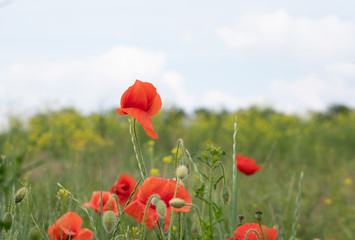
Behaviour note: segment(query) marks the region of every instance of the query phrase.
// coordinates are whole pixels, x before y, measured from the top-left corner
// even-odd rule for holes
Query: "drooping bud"
[[[229,190],[225,185],[222,190],[222,201],[224,205],[227,205],[229,202],[230,198],[230,194]]]
[[[167,207],[164,201],[160,200],[159,200],[157,204],[156,209],[157,212],[160,217],[161,218],[165,218],[166,213],[167,209]]]
[[[169,201],[170,206],[174,207],[175,208],[181,208],[185,206],[186,206],[186,202],[182,199],[178,198],[174,198]]]
[[[21,203],[19,202],[23,201],[27,194],[27,188],[25,187],[23,187],[19,189],[16,193],[14,197],[14,200],[16,204]]]
[[[103,225],[106,232],[110,234],[111,233],[112,233],[115,227],[116,223],[116,217],[113,211],[109,210],[105,212],[103,218]]]
[[[177,167],[176,170],[176,176],[181,179],[187,178],[186,177],[188,174],[188,170],[186,166],[185,165],[181,165]]]
[[[258,221],[261,221],[262,219],[262,215],[264,214],[260,211],[256,211],[258,212],[255,212],[255,216]]]
[[[154,206],[157,206],[157,204],[160,199],[160,197],[158,195],[154,194],[151,200],[151,204]]]
[[[30,231],[28,236],[28,240],[39,240],[41,239],[41,235],[38,228],[37,227],[33,227]]]
[[[6,230],[4,231],[8,231],[11,227],[13,222],[13,215],[9,212],[5,213],[5,214],[3,218],[3,228]]]

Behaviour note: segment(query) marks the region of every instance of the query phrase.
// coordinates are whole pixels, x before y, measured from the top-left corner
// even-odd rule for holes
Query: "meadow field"
[[[189,212],[176,214],[171,232],[171,239],[226,239],[234,236],[235,225],[232,221],[232,171],[235,160],[233,156],[233,143],[234,125],[237,121],[236,153],[252,158],[263,168],[251,176],[238,172],[238,214],[242,214],[246,223],[257,222],[254,215],[257,210],[263,212],[262,224],[276,229],[280,240],[290,239],[294,230],[298,239],[346,240],[355,238],[355,111],[342,106],[334,106],[322,113],[313,112],[303,116],[283,114],[270,108],[260,108],[256,106],[234,112],[199,109],[190,115],[177,108],[162,109],[152,120],[155,131],[160,138],[154,139],[146,134],[139,123],[137,133],[145,163],[147,175],[165,178],[175,178],[174,163],[176,157],[188,167],[189,174],[183,182],[192,199],[192,203],[198,207],[203,219],[202,224],[192,207]],[[121,227],[117,224],[113,233],[108,234],[103,227],[100,214],[89,208],[85,209],[80,205],[89,202],[94,191],[108,191],[123,173],[128,174],[137,181],[141,178],[129,130],[129,116],[118,116],[116,109],[88,115],[72,108],[39,112],[27,119],[14,116],[9,118],[9,127],[0,133],[1,173],[0,213],[2,218],[6,212],[11,211],[13,218],[11,229],[1,231],[0,239],[27,239],[32,228],[39,230],[39,239],[49,239],[48,230],[61,216],[70,211],[76,212],[83,220],[83,226],[94,232],[94,239],[123,239]],[[122,218],[127,239],[140,239],[143,225],[125,213]],[[301,172],[304,173],[297,216],[297,223],[294,228],[296,201],[299,191],[298,186]],[[28,190],[24,199],[18,203],[14,203],[15,192],[25,186]],[[158,231],[146,227],[144,235],[146,239],[162,238]],[[212,173],[214,184],[209,185],[201,180],[202,174]],[[209,164],[217,159],[223,164],[225,173],[225,183],[221,168]],[[206,203],[206,196],[213,202],[212,225],[210,205]],[[225,186],[229,191],[229,200],[224,197]],[[204,227],[210,233],[204,235],[200,232]],[[176,154],[178,142],[180,147]]]

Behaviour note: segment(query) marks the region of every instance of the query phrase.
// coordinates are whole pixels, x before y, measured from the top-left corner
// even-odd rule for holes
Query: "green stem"
[[[202,230],[203,228],[201,224],[202,224],[202,219],[199,211],[196,205],[192,204],[186,204],[186,206],[189,206],[193,208],[193,210],[194,208],[198,216],[199,222],[201,233],[203,236],[203,230]]]
[[[124,239],[127,240],[124,228],[124,223],[122,217],[121,209],[120,209],[117,196],[114,194],[113,193],[110,197],[109,202],[109,209],[110,211],[111,203],[111,199],[114,198],[116,199],[116,204],[118,211],[120,222],[121,227],[123,236],[124,236]]]
[[[174,209],[172,206],[170,220],[169,229],[168,240],[172,239],[171,238],[171,235],[173,223],[173,219]],[[176,196],[179,184],[179,180],[181,179],[177,178],[176,186],[173,198],[177,197]]]
[[[247,238],[250,232],[254,232],[257,236],[258,240],[260,240],[260,237],[257,231],[253,229],[249,229],[251,230],[248,230],[245,236],[244,240],[247,240]]]
[[[298,194],[296,200],[296,208],[294,214],[294,221],[292,227],[292,233],[291,240],[295,240],[296,238],[296,230],[298,217],[299,209],[301,194],[301,188],[304,174],[305,173],[301,172],[299,181],[298,186]]]
[[[263,237],[264,239],[265,240],[266,240],[266,238],[263,231],[260,219],[258,222],[259,222],[259,226]]]
[[[157,223],[158,225],[158,229],[161,236],[162,240],[164,240],[164,234],[161,227],[159,220]],[[164,221],[166,220],[164,219],[163,219]]]
[[[182,212],[179,212],[179,230],[180,230],[179,234],[180,238],[178,239],[182,240],[183,238],[183,231],[182,216]]]
[[[143,157],[139,143],[137,134],[136,129],[136,119],[134,119],[133,122],[133,133],[132,130],[132,125],[130,124],[129,130],[132,138],[132,142],[134,147],[134,152],[135,150],[136,157],[141,175],[143,180],[145,180],[145,178],[147,178],[146,170]]]
[[[145,223],[146,217],[149,207],[150,203],[152,199],[158,197],[155,195],[151,195],[147,202],[145,210],[143,219],[142,224],[142,229],[141,238],[139,239],[143,240],[144,238],[144,233]]]
[[[213,234],[213,230],[212,225],[213,227],[212,210],[212,190],[213,186],[212,188],[213,182],[213,168],[211,168],[209,182],[210,180],[209,185],[209,200],[208,204],[209,220],[209,235],[212,236]]]
[[[225,173],[225,169],[221,161],[219,161],[218,160],[217,165],[218,163],[221,168],[223,176],[224,186],[226,186],[227,185],[226,180]]]
[[[236,157],[236,145],[237,125],[237,118],[236,116],[234,125],[233,144],[233,163],[232,161],[233,167],[233,193],[232,212],[232,229],[236,229],[237,225],[238,205],[238,182],[237,178],[238,174],[237,168]]]

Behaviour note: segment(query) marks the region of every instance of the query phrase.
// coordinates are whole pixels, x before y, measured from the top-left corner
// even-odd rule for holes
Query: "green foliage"
[[[311,113],[306,116],[287,115],[274,110],[254,107],[231,113],[224,111],[217,112],[201,109],[189,116],[179,109],[167,109],[152,118],[154,127],[160,139],[155,140],[154,151],[151,146],[146,144],[150,139],[138,124],[137,129],[142,148],[143,154],[148,161],[146,169],[158,168],[161,176],[172,178],[174,174],[174,161],[164,162],[163,157],[170,156],[178,138],[184,139],[185,148],[192,154],[191,161],[187,161],[187,156],[182,156],[190,172],[189,178],[183,182],[193,197],[193,203],[205,203],[200,210],[204,220],[201,224],[206,231],[206,238],[217,238],[219,234],[217,227],[220,222],[222,239],[226,239],[235,230],[222,227],[229,224],[231,205],[224,206],[221,199],[221,193],[225,184],[218,163],[222,162],[225,168],[226,184],[231,183],[232,169],[232,139],[234,118],[238,117],[237,152],[255,159],[264,169],[252,176],[238,175],[239,189],[238,214],[243,214],[246,222],[254,222],[254,212],[258,210],[264,211],[263,224],[269,226],[277,225],[279,232],[279,239],[288,239],[291,233],[295,201],[297,194],[297,176],[301,171],[305,171],[297,230],[297,237],[304,239],[320,238],[353,239],[355,230],[354,220],[355,176],[351,169],[355,169],[355,111],[343,106],[332,106],[326,113]],[[78,204],[67,198],[56,198],[58,190],[56,183],[61,182],[70,189],[81,203],[87,202],[90,198],[92,191],[100,189],[99,166],[102,166],[103,180],[103,189],[109,189],[121,173],[128,173],[138,179],[137,163],[130,139],[127,116],[119,116],[114,110],[97,114],[85,115],[74,109],[64,109],[57,111],[50,111],[36,114],[25,122],[13,117],[9,119],[9,128],[0,133],[0,153],[6,154],[7,158],[0,158],[0,210],[1,216],[11,207],[15,190],[21,187],[21,178],[28,172],[28,180],[32,187],[29,195],[14,211],[14,229],[19,229],[18,238],[27,236],[31,228],[37,226],[44,237],[48,227],[67,210],[75,210],[84,213]],[[189,226],[188,236],[197,239],[200,231],[196,214],[189,213],[185,223]],[[125,216],[124,220],[130,236],[139,236],[136,223]],[[84,225],[88,227],[91,220],[84,214],[80,214],[84,220]],[[34,168],[39,165],[39,161],[45,164],[39,168]],[[8,234],[13,237],[17,234],[13,231]],[[4,238],[5,234],[3,230],[0,239]]]

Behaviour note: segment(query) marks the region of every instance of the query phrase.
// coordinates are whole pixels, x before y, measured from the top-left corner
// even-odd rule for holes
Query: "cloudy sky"
[[[216,109],[223,107],[232,110],[254,104],[272,106],[278,110],[290,113],[311,110],[324,110],[329,104],[336,103],[355,107],[355,1],[350,0],[246,1],[229,0],[217,1],[183,0],[177,1],[155,0],[150,1],[90,0],[62,1],[34,0],[0,0],[0,120],[9,114],[25,115],[48,108],[55,109],[65,106],[75,106],[84,112],[99,111],[119,105],[121,94],[137,79],[154,83],[162,97],[164,106],[178,106],[190,111],[198,107]]]

